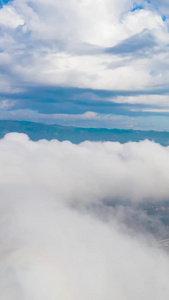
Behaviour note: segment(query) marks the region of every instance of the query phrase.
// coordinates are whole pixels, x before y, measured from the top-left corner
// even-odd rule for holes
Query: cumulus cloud
[[[145,204],[148,199],[152,203],[168,198],[169,193],[168,182],[168,174],[169,148],[161,146],[152,142],[129,143],[122,145],[118,143],[97,143],[87,142],[77,145],[72,144],[67,141],[63,142],[42,140],[37,142],[30,141],[26,135],[13,133],[7,135],[0,142],[0,235],[1,248],[0,253],[0,292],[2,300],[15,299],[49,299],[59,298],[64,300],[81,299],[107,299],[130,300],[141,299],[148,297],[155,300],[168,299],[169,291],[168,285],[169,267],[169,257],[167,253],[156,245],[155,239],[143,229],[144,225],[150,217],[136,208],[139,203]],[[160,221],[151,219],[154,225],[161,226]]]
[[[154,9],[153,5],[148,5],[146,1],[142,1],[144,5],[139,9],[133,9],[134,5],[139,7],[140,1],[136,3],[130,0],[111,1],[109,0],[96,2],[94,1],[65,1],[63,5],[58,1],[26,1],[15,0],[0,10],[1,24],[3,26],[1,40],[3,44],[3,51],[7,52],[11,58],[11,62],[9,66],[9,73],[15,73],[20,81],[24,81],[37,84],[44,83],[55,85],[61,85],[96,88],[113,89],[143,89],[153,85],[156,81],[161,84],[159,73],[154,77],[151,73],[152,64],[154,65],[158,58],[159,53],[164,53],[169,40],[167,25],[164,21],[160,12]],[[136,63],[132,56],[133,49],[129,55],[128,50],[126,54],[129,59],[125,62],[120,53],[122,52],[124,56],[126,42],[131,40],[133,44],[143,43],[142,50]],[[112,55],[105,55],[107,47],[115,47],[117,52]],[[151,57],[142,58],[148,49],[151,49]],[[144,41],[138,41],[137,35],[144,36]],[[11,42],[12,51],[8,48],[9,38]],[[150,43],[150,35],[152,38],[153,43]],[[148,35],[144,35],[145,30]],[[121,46],[121,51],[117,51]]]
[[[18,27],[19,26],[24,24],[24,22],[21,17],[17,14],[14,8],[10,6],[5,6],[1,11],[0,16],[1,14],[0,25],[3,26],[8,27],[14,29]]]
[[[53,87],[71,87],[80,88],[88,92],[88,89],[115,91],[126,97],[134,91],[138,95],[148,93],[152,95],[168,94],[169,63],[168,50],[169,39],[168,28],[168,15],[166,7],[166,1],[154,2],[128,0],[112,1],[108,0],[94,1],[89,0],[81,1],[71,1],[65,0],[63,4],[59,0],[41,1],[15,0],[9,2],[0,9],[0,27],[1,31],[0,44],[0,100],[15,98],[15,104],[4,114],[10,119],[12,110],[16,116],[21,109],[33,110],[35,114],[42,111],[39,102],[43,102],[41,92],[38,99],[30,91],[36,87],[40,90],[45,86],[49,91],[48,100]],[[59,101],[64,104],[53,111],[53,106],[43,109],[48,115],[48,109],[58,114],[67,113],[66,109],[71,105],[69,101],[60,95]],[[123,106],[121,111],[111,111],[111,115],[126,115],[126,117],[132,113],[136,115],[138,108],[128,109]],[[91,110],[97,113],[105,113],[105,111],[99,112],[85,103],[80,111],[71,111],[72,117],[76,114],[84,114]],[[163,110],[150,110],[146,107],[140,111],[146,115],[154,112],[161,114]],[[144,106],[149,105],[149,100],[144,97]],[[142,129],[147,121],[143,120]],[[107,120],[106,127],[111,125]],[[107,104],[107,96],[103,101]],[[128,101],[120,101],[122,105]],[[90,96],[87,101],[92,103]],[[75,117],[72,125],[77,122]],[[81,103],[79,98],[76,103]],[[25,91],[24,99],[21,99]],[[97,126],[96,120],[93,125]]]

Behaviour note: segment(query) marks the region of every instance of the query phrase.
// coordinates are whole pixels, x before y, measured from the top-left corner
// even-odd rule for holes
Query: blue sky
[[[9,1],[0,1],[0,119],[27,120],[40,122],[89,127],[128,128],[150,130],[169,130],[169,56],[168,52],[169,42],[169,8],[166,0],[162,1],[102,0],[98,1],[94,0],[66,0],[62,3],[58,0],[17,0]]]

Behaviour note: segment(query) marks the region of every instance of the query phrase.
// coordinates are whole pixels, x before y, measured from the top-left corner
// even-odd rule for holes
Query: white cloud
[[[66,207],[59,206],[55,203],[56,199],[51,195],[44,191],[20,188],[20,190],[11,187],[9,191],[1,189],[1,195],[6,201],[1,200],[1,230],[0,234],[1,248],[0,279],[0,285],[1,299],[4,300],[11,298],[16,299],[21,296],[24,299],[38,300],[58,298],[65,300],[93,298],[92,299],[96,300],[105,298],[109,300],[113,297],[119,300],[133,300],[136,298],[140,300],[148,295],[153,300],[167,299],[168,291],[169,260],[167,255],[163,252],[151,246],[140,240],[123,233],[114,225],[104,223],[100,220],[90,216],[85,215]]]
[[[169,113],[169,109],[165,108],[132,108],[128,110],[135,112],[138,111],[145,112],[160,113]]]
[[[129,0],[112,1],[108,0],[94,1],[64,1],[64,3],[60,3],[59,1],[35,1],[25,1],[15,0],[13,4],[14,9],[22,16],[25,21],[25,27],[27,30],[31,30],[33,38],[38,39],[60,39],[81,41],[102,46],[111,46],[132,35],[140,32],[145,29],[160,29],[164,31],[165,25],[157,11],[151,11],[147,9],[143,10],[137,10],[134,12],[129,11],[133,5],[133,1]]]
[[[124,29],[126,32],[130,32],[131,35],[139,33],[143,31],[144,30],[148,30],[154,34],[157,39],[161,42],[163,41],[164,43],[169,41],[169,37],[168,33],[167,26],[163,21],[161,15],[157,12],[144,9],[138,10],[137,11],[128,13],[126,17],[123,22],[124,22]]]
[[[8,27],[14,29],[21,25],[25,24],[23,20],[17,12],[12,6],[8,5],[9,6],[4,6],[3,9],[0,10],[0,26],[3,26]]]
[[[9,55],[10,59],[7,63],[9,73],[12,81],[14,73],[20,82],[32,84],[41,84],[74,86],[88,88],[116,89],[125,90],[145,89],[166,83],[168,80],[168,72],[163,73],[163,67],[159,66],[161,53],[167,52],[166,48],[168,43],[169,38],[167,26],[166,22],[163,22],[161,14],[150,5],[145,4],[145,9],[131,11],[135,2],[130,0],[110,1],[111,0],[91,1],[64,1],[64,3],[57,1],[39,1],[15,0],[0,10],[1,20],[3,27],[2,35],[0,42],[3,51]],[[103,51],[105,47],[112,47],[129,38],[144,31],[147,30],[154,38],[154,42],[158,44],[153,49],[149,49],[149,53],[145,57],[141,53],[136,56],[132,57],[132,52],[125,55],[125,58],[120,55],[101,54],[98,50]],[[87,54],[85,49],[91,49]],[[11,27],[10,31],[7,27]],[[95,50],[97,55],[94,55]]]
[[[152,243],[156,242],[152,238],[132,233],[121,222],[117,214],[111,214],[111,210],[107,211],[103,199],[117,197],[124,200],[130,198],[133,202],[142,201],[146,198],[153,197],[155,201],[169,195],[168,180],[168,173],[169,149],[147,141],[139,143],[130,143],[123,145],[116,143],[92,143],[86,142],[79,145],[74,145],[68,142],[59,142],[55,140],[48,142],[44,140],[37,142],[29,141],[26,135],[13,133],[0,140],[0,241],[1,245],[0,254],[0,292],[2,300],[15,299],[32,300],[61,299],[65,300],[94,299],[141,300],[147,298],[155,300],[168,299],[169,289],[168,285],[169,267],[169,255]],[[101,203],[99,215],[94,211],[94,207],[89,207],[94,203]],[[87,204],[87,208],[83,210],[83,206]],[[128,214],[127,208],[123,214]],[[74,207],[70,206],[74,202]]]
[[[2,109],[8,109],[14,106],[15,102],[16,101],[12,101],[7,99],[4,99],[0,101],[0,109],[4,110]]]
[[[137,104],[151,105],[155,106],[164,107],[164,108],[169,106],[169,96],[167,95],[140,95],[136,96],[120,96],[116,98],[111,99],[112,102],[119,103]]]
[[[1,155],[0,156],[0,163],[4,172],[0,174],[0,181],[3,183],[22,183],[28,185],[36,184],[48,187],[54,191],[59,197],[73,201],[80,200],[86,203],[93,201],[101,201],[106,198],[113,199],[119,198],[124,200],[139,201],[152,198],[157,200],[168,197],[169,189],[167,183],[169,179],[168,174],[169,149],[153,143],[146,141],[138,143],[130,143],[122,145],[118,143],[97,143],[85,142],[79,145],[74,145],[69,142],[60,143],[56,141],[49,142],[45,141],[40,141],[36,143],[26,140],[24,135],[14,134],[8,134],[5,139],[0,142]],[[6,167],[9,157],[11,162],[10,168]],[[32,165],[32,160],[36,161],[36,165]],[[19,146],[19,154],[16,152]],[[26,167],[25,167],[25,161],[27,162]]]

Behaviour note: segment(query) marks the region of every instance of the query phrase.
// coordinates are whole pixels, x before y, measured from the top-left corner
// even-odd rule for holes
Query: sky
[[[158,242],[168,237],[169,193],[169,148],[148,140],[121,144],[117,142],[84,142],[76,145],[68,141],[48,140],[31,141],[27,135],[20,133],[8,133],[0,142],[0,294],[2,300],[51,300],[55,299],[66,300],[144,300],[169,300],[169,247],[165,248]],[[169,72],[169,11],[167,0],[158,1],[130,0],[22,0],[4,1],[0,0],[0,119],[20,120],[88,127],[126,128],[150,130],[169,130],[168,118],[169,114],[169,90],[168,86]],[[162,207],[163,218],[148,213],[145,207],[157,207]]]
[[[134,0],[66,0],[62,2],[58,0],[22,0],[4,1],[0,0],[0,119],[25,120],[40,122],[89,127],[126,128],[162,131],[169,130],[168,118],[169,114],[169,56],[168,52],[169,42],[169,10],[167,0]]]
[[[10,133],[0,140],[0,243],[0,294],[2,300],[47,300],[59,299],[66,300],[106,300],[141,300],[147,298],[151,300],[168,300],[169,292],[168,280],[169,276],[169,255],[168,250],[160,246],[157,240],[162,240],[169,229],[160,220],[148,214],[141,208],[148,202],[150,206],[159,201],[159,206],[163,205],[161,201],[168,199],[169,189],[169,147],[164,147],[149,141],[144,141],[137,143],[132,142],[124,144],[108,142],[102,143],[86,142],[76,145],[67,141],[61,142],[55,140],[49,141],[43,140],[36,142],[30,141],[27,135],[16,133]]]

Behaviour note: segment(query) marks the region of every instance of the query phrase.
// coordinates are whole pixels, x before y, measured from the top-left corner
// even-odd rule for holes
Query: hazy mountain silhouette
[[[0,139],[6,134],[10,132],[15,132],[24,133],[28,135],[30,139],[36,141],[40,139],[48,139],[46,140],[56,139],[60,141],[68,140],[74,143],[78,143],[82,142],[86,140],[93,141],[117,141],[123,143],[130,141],[138,141],[147,139],[152,141],[152,140],[163,145],[169,145],[169,132],[149,131],[132,130],[130,129],[126,130],[122,129],[117,129],[95,128],[82,128],[66,126],[45,124],[23,121],[15,121],[1,120],[0,123]]]

